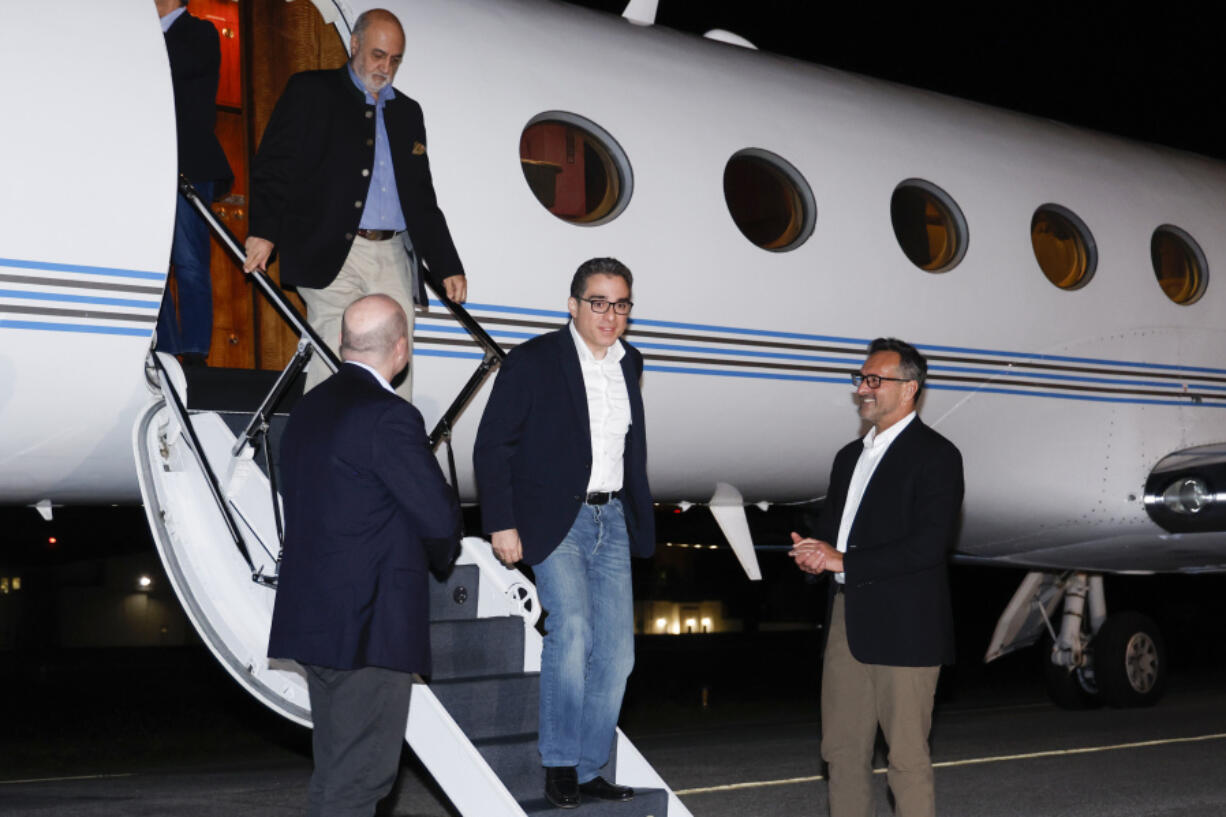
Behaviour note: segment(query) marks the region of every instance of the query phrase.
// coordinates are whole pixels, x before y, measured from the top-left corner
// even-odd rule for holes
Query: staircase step
[[[650,788],[636,788],[633,800],[623,802],[605,801],[581,797],[580,812],[584,817],[666,817],[668,809],[668,796],[666,790]],[[552,815],[575,814],[575,809],[557,809],[542,796],[529,800],[521,800],[520,804],[528,815]]]
[[[519,674],[524,670],[524,625],[522,617],[516,616],[499,617],[431,622],[430,630],[433,670],[431,679],[435,681],[456,678]]]
[[[445,581],[440,581],[432,576],[429,589],[430,621],[475,619],[477,615],[477,605],[480,572],[478,566],[469,564],[456,566]]]
[[[431,683],[431,689],[471,741],[534,732],[538,725],[539,699],[539,673],[520,674],[516,675],[437,681]]]
[[[543,796],[544,774],[537,745],[537,735],[535,731],[521,735],[471,741],[514,798],[521,801]]]
[[[517,801],[526,803],[543,797],[544,773],[538,749],[538,736],[536,732],[472,741],[474,746]],[[614,780],[616,768],[616,743],[608,763],[599,773],[607,780]],[[625,817],[634,817],[634,812],[626,812]],[[619,804],[624,808],[628,804]]]

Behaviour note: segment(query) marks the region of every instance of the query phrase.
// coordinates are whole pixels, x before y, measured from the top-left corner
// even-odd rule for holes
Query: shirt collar
[[[587,362],[599,365],[606,362],[619,363],[626,353],[620,339],[609,348],[604,359],[600,360],[596,359],[593,353],[576,328],[573,320],[567,324],[579,354],[581,362]]]
[[[378,97],[373,97],[363,84],[352,67],[351,63],[347,63],[346,65],[350,78],[359,91],[363,93],[368,104],[375,104],[381,108],[386,101],[393,98],[395,93],[390,83],[380,89]]]
[[[354,360],[346,360],[344,363],[360,367],[372,374],[383,388],[390,392],[395,393],[389,382],[376,370],[367,364]]]
[[[167,32],[168,30],[180,16],[187,11],[186,6],[180,6],[164,16],[159,17],[163,33]]]
[[[863,439],[865,449],[874,449],[888,447],[894,440],[917,416],[914,410],[879,434],[875,426],[869,430]]]

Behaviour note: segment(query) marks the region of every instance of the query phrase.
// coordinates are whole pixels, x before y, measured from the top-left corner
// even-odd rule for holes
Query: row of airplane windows
[[[628,159],[616,141],[595,123],[569,112],[554,111],[535,116],[523,130],[520,146],[521,166],[529,186],[541,205],[561,219],[575,224],[598,225],[616,218],[630,201],[634,179]],[[724,167],[724,197],[732,219],[747,240],[766,251],[785,252],[799,248],[815,230],[816,204],[811,188],[800,172],[782,157],[756,147],[735,152]],[[934,273],[950,271],[962,261],[969,240],[966,220],[957,204],[943,189],[923,179],[908,179],[897,185],[890,202],[891,223],[902,252],[919,268]],[[1032,247],[1039,267],[1050,283],[1063,290],[1077,290],[1089,284],[1097,266],[1097,250],[1090,228],[1070,209],[1050,202],[1036,209],[1030,227]],[[1199,244],[1185,231],[1170,224],[1157,227],[1151,238],[1151,260],[1159,288],[1175,304],[1190,305],[1202,297],[1208,284],[1208,265]]]

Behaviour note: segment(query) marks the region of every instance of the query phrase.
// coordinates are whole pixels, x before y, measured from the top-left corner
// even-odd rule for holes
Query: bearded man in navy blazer
[[[308,679],[313,727],[314,772],[310,785],[308,815],[370,815],[395,781],[407,719],[412,673],[430,673],[428,568],[443,572],[458,552],[459,506],[431,451],[419,411],[392,391],[389,381],[409,362],[406,315],[387,295],[372,295],[357,300],[344,313],[340,346],[343,364],[337,373],[303,397],[293,409],[281,443],[282,496],[285,514],[285,540],[270,635],[269,657],[299,661]]]
[[[306,305],[309,323],[328,344],[338,337],[342,310],[362,294],[383,293],[393,297],[407,312],[412,347],[413,304],[427,305],[420,261],[452,301],[464,302],[467,290],[465,273],[433,188],[422,109],[416,101],[391,87],[406,50],[405,32],[395,15],[383,9],[369,9],[356,18],[350,42],[351,60],[339,69],[301,72],[291,77],[268,122],[253,163],[249,233],[244,270],[265,269],[275,247],[281,257],[281,284],[296,287]],[[308,372],[308,388],[326,378],[326,367],[314,360]],[[411,371],[397,390],[407,400],[411,399]]]
[[[479,427],[474,456],[483,520],[497,558],[509,566],[521,560],[533,568],[541,604],[546,614],[540,685],[539,748],[545,772],[545,796],[561,809],[579,806],[580,795],[603,800],[631,800],[634,790],[608,782],[599,773],[609,760],[625,686],[634,658],[630,556],[648,557],[654,552],[654,515],[646,471],[646,440],[639,382],[643,369],[642,354],[621,339],[631,310],[632,274],[616,259],[600,258],[587,261],[574,273],[568,305],[570,325],[519,345],[504,360]]]
[[[915,406],[926,377],[926,360],[913,346],[893,338],[879,338],[871,343],[867,360],[853,376],[860,416],[871,428],[836,454],[816,539],[793,534],[792,556],[802,571],[831,574],[821,695],[823,756],[829,767],[829,800],[831,817],[870,817],[875,813],[872,786],[872,754],[879,724],[889,747],[888,779],[899,817],[934,817],[934,780],[928,744],[934,698],[940,666],[954,661],[953,621],[946,562],[956,540],[964,487],[961,455],[954,444],[918,420]]]

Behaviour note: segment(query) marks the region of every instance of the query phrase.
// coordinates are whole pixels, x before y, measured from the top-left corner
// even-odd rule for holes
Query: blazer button
[[[349,242],[353,241],[355,237],[353,233],[346,233],[344,237],[345,241]]]
[[[365,113],[365,117],[369,119],[373,117],[374,113],[373,111],[367,110]]]
[[[354,207],[359,209],[362,207],[363,203],[361,200],[355,201]]]
[[[368,169],[363,169],[360,174],[364,177],[368,177],[370,174],[370,170]]]
[[[370,138],[368,138],[365,142],[366,147],[367,146],[373,146],[374,144],[374,140]]]

